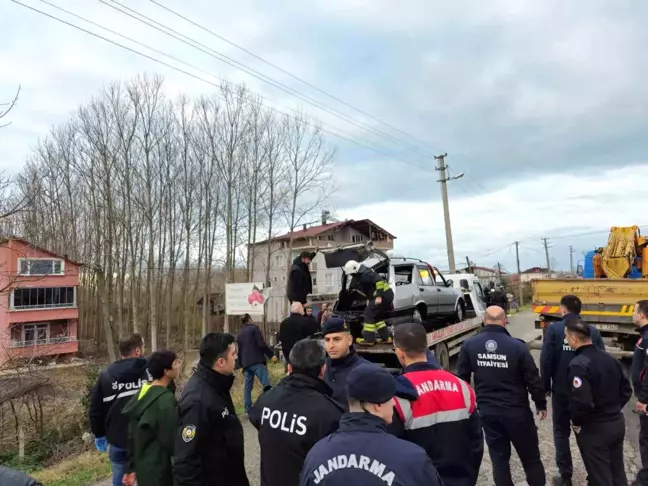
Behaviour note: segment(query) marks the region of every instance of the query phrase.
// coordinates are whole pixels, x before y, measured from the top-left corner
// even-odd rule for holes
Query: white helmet
[[[357,261],[351,260],[344,265],[343,270],[345,274],[352,275],[358,273],[360,269],[360,265]]]

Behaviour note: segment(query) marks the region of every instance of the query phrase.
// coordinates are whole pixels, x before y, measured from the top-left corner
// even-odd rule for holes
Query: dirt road
[[[636,441],[636,428],[638,424],[637,418],[630,411],[630,407],[626,409],[626,421],[628,432],[626,436],[625,453],[626,471],[630,480],[634,479],[640,463]],[[260,460],[258,443],[255,430],[248,421],[244,420],[244,424],[246,447],[246,465],[251,486],[259,486],[259,468]],[[555,454],[552,435],[551,416],[551,410],[549,410],[549,417],[544,421],[538,423],[538,430],[543,461],[547,472],[548,484],[553,475],[557,473],[555,465]],[[538,333],[533,327],[534,315],[530,313],[525,313],[510,318],[509,330],[513,336],[526,341],[534,340]],[[572,437],[571,445],[574,462],[574,485],[586,484],[584,468],[574,438]],[[478,486],[489,486],[493,484],[490,458],[486,451],[482,464]],[[513,478],[517,485],[521,486],[526,484],[523,470],[515,452],[511,462]],[[93,486],[111,486],[110,481],[104,481]],[[536,362],[539,358],[539,351],[533,351]]]

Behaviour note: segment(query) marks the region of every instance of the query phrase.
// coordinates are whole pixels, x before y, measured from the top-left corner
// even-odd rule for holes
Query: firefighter
[[[571,387],[567,377],[567,371],[569,364],[576,354],[568,344],[565,338],[565,325],[568,320],[579,319],[582,306],[581,301],[576,295],[566,295],[561,298],[560,305],[560,312],[562,320],[549,325],[544,338],[540,359],[543,384],[546,394],[551,395],[552,409],[553,434],[556,453],[556,464],[560,475],[554,479],[554,484],[561,486],[572,486],[571,480],[573,468],[569,439],[571,431],[569,409],[569,395]],[[598,330],[590,325],[590,332],[594,345],[600,349],[605,350],[604,343]]]
[[[355,289],[364,295],[367,299],[367,304],[364,311],[362,337],[355,341],[361,345],[372,345],[376,343],[376,332],[379,342],[391,342],[385,319],[393,307],[394,293],[387,281],[377,273],[354,260],[350,260],[344,266],[344,272],[353,277],[348,289]]]
[[[632,389],[619,361],[592,344],[590,327],[580,319],[572,319],[567,322],[565,331],[568,344],[576,351],[576,355],[569,365],[568,372],[570,387],[569,403],[572,426],[588,477],[587,482],[589,486],[627,485],[623,456],[623,448],[625,433],[625,422],[622,410],[632,395]]]
[[[300,477],[299,486],[349,486],[353,485],[374,486],[394,485],[403,486],[441,486],[442,482],[430,459],[421,447],[388,434],[386,428],[393,418],[393,399],[397,384],[388,371],[374,365],[360,365],[349,374],[347,385],[349,412],[342,415],[338,431],[319,441],[308,453]]]
[[[418,323],[407,323],[396,326],[394,333],[394,344],[396,356],[403,367],[402,374],[396,377],[397,387],[395,402],[395,414],[390,430],[395,435],[423,447],[435,466],[445,486],[475,486],[483,456],[483,434],[476,408],[475,394],[470,385],[453,374],[429,362],[426,352],[427,348],[427,337],[424,327]]]
[[[636,345],[633,358],[632,369],[632,376],[633,386],[637,401],[634,408],[640,413],[639,417],[640,423],[639,444],[642,467],[638,473],[635,482],[638,485],[648,485],[648,412],[647,408],[648,400],[648,380],[645,375],[648,371],[648,300],[641,300],[635,304],[633,314],[633,321],[638,326],[641,337]]]
[[[492,306],[486,309],[483,331],[462,344],[457,366],[457,375],[468,383],[473,374],[479,412],[491,458],[495,486],[512,486],[510,466],[511,442],[515,448],[525,471],[528,486],[546,486],[545,470],[541,459],[537,429],[529,403],[529,394],[535,403],[538,418],[543,421],[547,415],[545,394],[536,365],[525,343],[510,336],[506,328],[506,312],[500,307]]]

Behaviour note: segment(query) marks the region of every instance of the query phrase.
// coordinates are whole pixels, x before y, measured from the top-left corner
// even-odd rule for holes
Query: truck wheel
[[[441,342],[436,345],[434,349],[435,356],[444,370],[449,371],[450,369],[450,359],[449,352],[447,346],[444,342]]]
[[[465,317],[465,304],[464,304],[463,300],[459,300],[457,304],[457,306],[454,317],[454,321],[457,323],[463,321]]]

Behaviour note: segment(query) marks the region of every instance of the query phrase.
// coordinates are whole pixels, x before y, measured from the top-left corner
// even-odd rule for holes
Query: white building
[[[503,271],[499,271],[493,268],[478,266],[472,266],[470,269],[464,268],[458,270],[459,273],[471,273],[478,277],[479,281],[483,288],[489,287],[490,282],[494,282],[496,284],[501,284],[501,277],[507,277],[507,272]]]
[[[382,250],[392,250],[396,237],[368,219],[327,223],[309,227],[250,245],[249,252],[253,262],[252,280],[256,282],[268,282],[272,288],[267,306],[267,317],[269,322],[279,322],[287,315],[288,303],[286,296],[286,284],[290,267],[293,261],[303,251],[315,251],[316,247],[323,248],[372,241],[375,247]],[[313,301],[329,300],[336,297],[340,289],[341,269],[327,269],[322,253],[318,253],[311,263],[310,267],[313,284],[313,293],[311,297]],[[291,237],[293,244],[291,254],[288,255]]]

